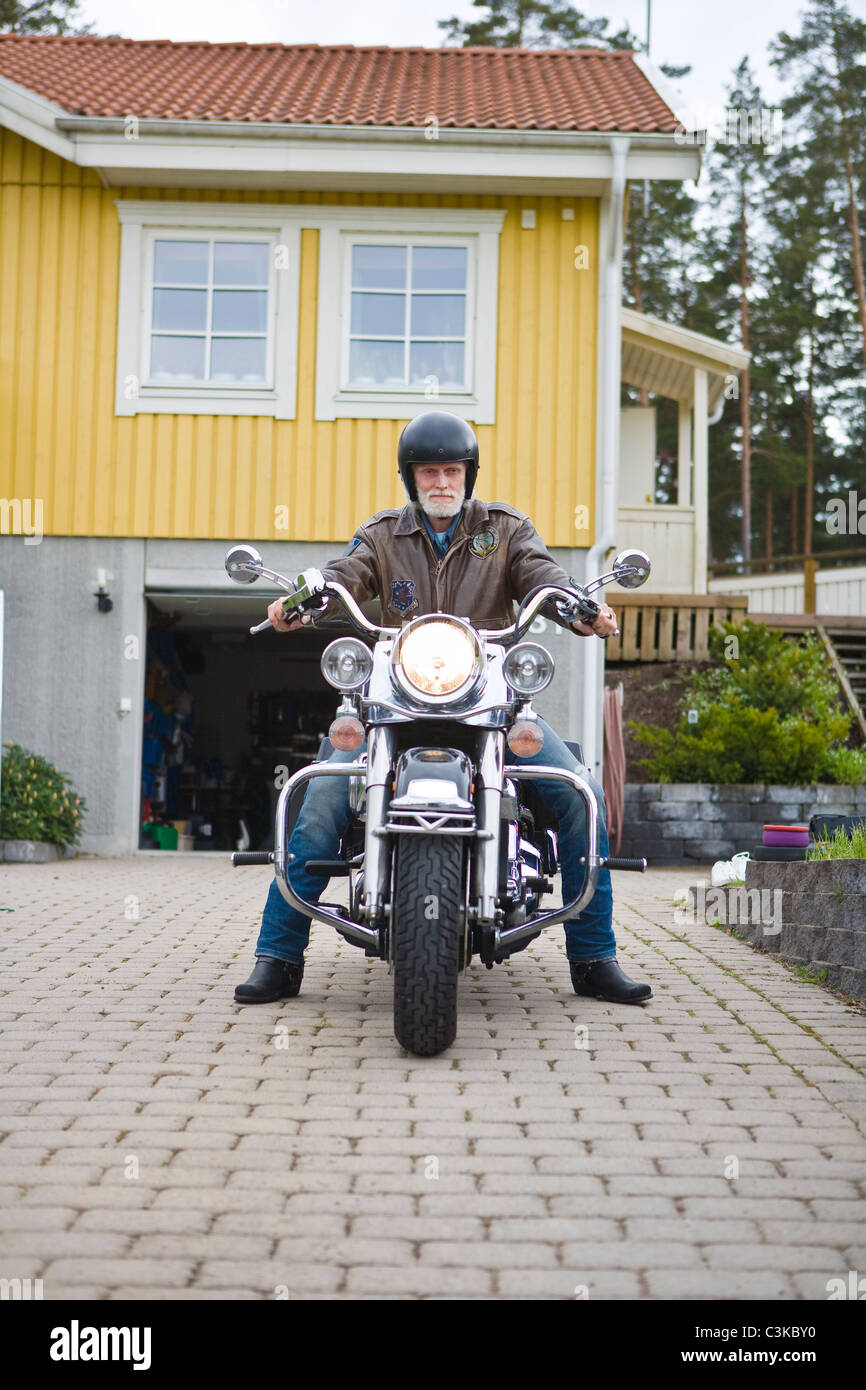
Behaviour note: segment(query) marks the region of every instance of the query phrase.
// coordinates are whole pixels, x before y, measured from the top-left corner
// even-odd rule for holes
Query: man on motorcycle
[[[398,446],[398,467],[410,501],[404,508],[379,512],[358,529],[344,555],[321,570],[324,577],[343,584],[360,603],[379,597],[386,621],[398,626],[406,617],[441,611],[467,618],[476,628],[506,627],[513,621],[513,605],[539,584],[571,585],[570,578],[548,553],[529,518],[504,503],[483,503],[472,495],[478,468],[478,440],[465,420],[444,411],[426,411],[404,428]],[[644,1003],[652,996],[650,986],[629,980],[616,961],[610,871],[602,868],[594,896],[578,918],[565,924],[566,948],[575,993],[623,1003]],[[266,1003],[299,993],[311,919],[286,903],[274,879],[265,905],[252,975],[234,991],[237,1003]],[[306,901],[317,901],[326,881],[305,871],[306,860],[333,859],[350,819],[347,778],[316,779],[308,789],[287,849],[296,857],[290,873],[292,885]],[[557,817],[564,900],[576,897],[582,872],[578,859],[585,853],[585,810],[582,798],[563,782],[533,782],[539,797]],[[589,779],[599,803],[599,854],[609,855],[603,789],[544,720],[538,719],[545,740],[538,754],[514,761],[580,770]],[[551,617],[585,636],[607,637],[617,629],[613,609],[604,604],[594,624],[566,623],[551,606]],[[278,631],[296,631],[309,617],[286,620],[281,598],[269,605],[269,620]],[[358,754],[334,752],[333,759],[352,761]]]

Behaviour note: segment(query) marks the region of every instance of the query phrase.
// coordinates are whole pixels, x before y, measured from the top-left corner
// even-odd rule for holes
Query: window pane
[[[398,342],[388,342],[364,340],[355,340],[350,343],[350,383],[354,385],[363,385],[404,384],[403,367],[403,344]]]
[[[154,244],[154,283],[170,283],[207,284],[209,247],[208,242],[156,240]]]
[[[411,313],[411,331],[413,335],[430,336],[463,336],[465,329],[465,295],[430,295],[413,295]]]
[[[263,332],[267,331],[267,295],[266,291],[215,290],[213,296],[213,313],[212,326],[214,331]]]
[[[153,329],[202,330],[206,329],[207,315],[207,290],[155,289],[153,293]]]
[[[214,383],[227,381],[260,382],[265,381],[266,353],[266,339],[230,338],[213,338],[211,348],[211,379]]]
[[[166,380],[202,380],[204,376],[204,347],[205,341],[203,337],[167,336],[153,335],[151,347],[151,377]]]
[[[392,245],[377,246],[360,244],[352,247],[352,287],[397,288],[404,288],[406,280],[407,250],[406,246]]]
[[[403,335],[405,331],[405,294],[377,294],[366,292],[356,292],[352,294],[351,333],[357,333],[391,335]]]
[[[216,241],[214,245],[214,285],[267,285],[269,276],[269,245],[265,243],[249,243]]]
[[[464,343],[459,343],[413,342],[410,346],[410,384],[415,385],[422,384],[427,376],[435,376],[438,380],[440,387],[447,388],[460,387],[464,386]]]
[[[414,246],[412,256],[412,289],[466,289],[467,247],[427,246]]]

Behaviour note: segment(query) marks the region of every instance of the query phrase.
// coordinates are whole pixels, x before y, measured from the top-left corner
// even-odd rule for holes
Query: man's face
[[[452,462],[439,464],[413,464],[414,478],[420,506],[428,516],[442,519],[453,517],[459,512],[465,498],[465,484],[466,462]]]

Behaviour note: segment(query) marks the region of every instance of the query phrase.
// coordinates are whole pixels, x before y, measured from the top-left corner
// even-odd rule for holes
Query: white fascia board
[[[590,149],[511,148],[461,147],[444,141],[426,144],[421,137],[414,145],[403,142],[390,146],[381,143],[332,145],[316,141],[257,141],[209,138],[197,143],[158,136],[126,142],[95,136],[83,136],[76,141],[79,164],[125,169],[127,180],[141,167],[160,167],[166,170],[197,170],[215,173],[236,171],[286,174],[300,177],[311,174],[415,176],[445,174],[472,179],[500,174],[570,182],[577,178],[609,178],[610,156],[608,147]]]
[[[136,139],[125,138],[121,133],[88,123],[88,129],[75,132],[75,159],[78,164],[107,170],[113,182],[136,182],[140,173],[187,174],[230,179],[276,176],[295,181],[352,179],[361,185],[385,178],[405,186],[448,179],[453,185],[524,181],[528,188],[544,184],[552,188],[583,182],[607,182],[611,176],[610,138],[606,135],[564,132],[554,139],[549,132],[440,132],[438,140],[426,140],[423,130],[359,132],[336,139],[332,130],[326,139],[291,126],[263,133],[213,130],[206,134],[179,134],[140,129]],[[628,175],[635,178],[692,178],[700,164],[696,149],[677,144],[671,135],[632,137]],[[74,124],[66,119],[64,129]]]
[[[6,78],[0,78],[0,126],[7,128],[28,140],[73,163],[77,163],[76,142],[58,129],[57,122],[68,114],[60,107],[14,82]]]
[[[242,169],[209,171],[202,169],[170,168],[153,164],[133,172],[110,164],[98,166],[109,187],[121,188],[132,183],[144,187],[264,189],[278,190],[361,191],[488,193],[498,195],[601,197],[609,185],[610,173],[601,159],[594,161],[595,173],[590,177],[587,162],[575,161],[566,169],[561,162],[553,174],[538,177],[536,164],[531,171],[507,173],[486,159],[482,168],[468,174],[451,166],[437,174],[417,167],[411,172],[377,171],[359,174],[357,168],[331,173]],[[701,156],[693,149],[683,149],[673,156],[645,154],[628,159],[627,175],[630,180],[697,180]]]

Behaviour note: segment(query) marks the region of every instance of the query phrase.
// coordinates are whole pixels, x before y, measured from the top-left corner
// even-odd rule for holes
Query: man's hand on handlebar
[[[286,632],[296,630],[311,623],[313,616],[309,613],[304,613],[299,616],[294,616],[288,619],[286,618],[283,598],[278,598],[271,603],[268,608],[268,617],[273,627],[279,631]]]
[[[600,604],[598,616],[591,625],[580,621],[575,621],[572,625],[575,631],[586,636],[594,635],[604,638],[618,634],[619,630],[614,610],[608,604]]]
[[[615,613],[608,604],[597,602],[586,594],[582,587],[575,584],[575,591],[573,597],[557,599],[556,604],[561,618],[570,624],[573,630],[584,636],[596,635],[603,639],[613,635],[617,635],[619,631]]]

